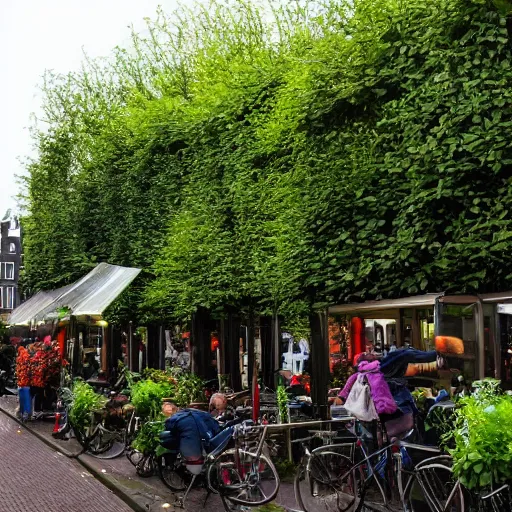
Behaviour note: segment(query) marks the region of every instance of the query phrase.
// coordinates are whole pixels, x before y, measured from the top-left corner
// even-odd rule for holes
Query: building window
[[[14,280],[14,262],[8,262],[4,263],[4,279],[9,280]]]
[[[6,309],[14,309],[14,287],[7,287],[6,290]]]
[[[3,287],[0,287],[0,309],[3,309],[4,305],[4,291]]]
[[[12,241],[9,245],[9,253],[11,254],[15,254],[16,252],[16,248],[15,243],[12,243]]]
[[[19,225],[18,226],[18,221],[16,217],[12,217],[10,221],[10,225],[9,229],[11,230],[15,230],[18,229]]]

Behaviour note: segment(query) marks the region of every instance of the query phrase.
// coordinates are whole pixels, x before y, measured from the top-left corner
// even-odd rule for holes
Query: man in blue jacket
[[[209,443],[220,431],[220,427],[218,423],[209,413],[193,409],[184,409],[180,410],[175,404],[168,402],[163,406],[164,414],[169,416],[165,423],[165,428],[166,432],[161,434],[161,442],[166,448],[180,452],[186,462],[199,462],[203,460],[203,453],[208,450]]]

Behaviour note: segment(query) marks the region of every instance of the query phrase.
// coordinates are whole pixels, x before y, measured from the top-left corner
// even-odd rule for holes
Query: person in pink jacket
[[[388,385],[380,369],[380,362],[376,360],[372,361],[361,360],[357,367],[357,372],[349,377],[344,387],[339,394],[344,403],[347,399],[358,376],[362,374],[366,376],[370,388],[370,392],[374,403],[377,414],[382,415],[393,415],[397,410],[397,405],[391,393]]]

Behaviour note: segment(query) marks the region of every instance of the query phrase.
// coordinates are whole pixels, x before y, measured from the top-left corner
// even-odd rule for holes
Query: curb
[[[136,512],[147,512],[147,509],[142,506],[119,486],[115,484],[115,480],[110,478],[105,474],[99,471],[83,459],[81,455],[77,455],[76,460],[99,481],[106,487],[109,489],[132,509]]]
[[[4,414],[17,423],[52,449],[71,459],[75,459],[79,463],[100,482],[111,491],[136,512],[147,512],[147,509],[143,507],[119,486],[114,483],[114,481],[91,465],[86,461],[82,459],[81,452],[75,454],[67,450],[52,440],[33,429],[10,412],[0,407],[0,412]]]

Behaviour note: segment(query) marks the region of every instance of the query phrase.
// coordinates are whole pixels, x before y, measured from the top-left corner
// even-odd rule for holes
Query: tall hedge
[[[219,312],[231,308],[278,312],[292,318],[328,303],[446,290],[452,292],[497,291],[512,287],[512,192],[512,80],[509,5],[482,0],[356,1],[319,0],[293,4],[243,2],[213,3],[209,8],[197,6],[170,14],[159,11],[144,36],[133,33],[130,49],[117,48],[108,60],[95,61],[85,58],[82,72],[65,75],[47,74],[44,82],[46,129],[33,131],[39,156],[28,166],[25,285],[32,290],[64,284],[100,261],[143,267],[145,276],[128,301],[144,317],[186,318],[200,305]]]

